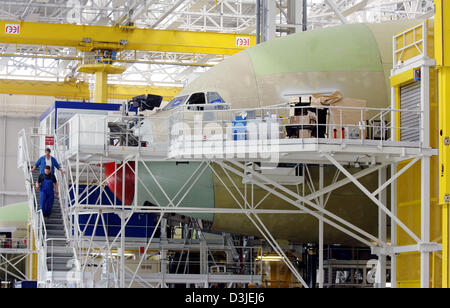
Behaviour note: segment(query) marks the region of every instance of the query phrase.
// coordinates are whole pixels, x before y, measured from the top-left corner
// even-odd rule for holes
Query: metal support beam
[[[308,13],[307,0],[303,0],[302,13],[302,29],[304,32],[308,30]]]
[[[159,18],[151,27],[151,28],[155,28],[159,25],[166,20],[166,18],[181,6],[187,0],[180,0],[177,2],[168,10],[161,16]]]
[[[107,103],[107,92],[108,88],[107,86],[108,74],[104,71],[99,71],[95,73],[95,83],[94,98],[94,102],[97,103]]]
[[[387,259],[385,255],[378,255],[377,272],[376,270],[375,288],[386,288],[386,271]],[[382,241],[387,241],[387,222],[386,215],[380,207],[378,210],[378,238]],[[384,168],[378,171],[378,186],[382,186],[386,181],[386,171],[388,171]],[[386,204],[387,199],[386,196],[386,191],[382,190],[379,194],[379,200],[382,204]]]
[[[348,22],[346,18],[343,15],[334,1],[335,0],[325,0],[325,2],[332,10],[343,24],[347,24]]]
[[[392,256],[396,254],[408,253],[415,252],[426,252],[428,253],[440,251],[442,250],[442,245],[438,243],[420,243],[416,245],[399,246],[395,246],[377,247],[371,247],[372,254],[381,255]]]
[[[250,37],[250,46],[254,46],[257,38],[253,35],[204,32],[196,32],[169,30],[164,30],[110,27],[64,24],[22,22],[17,24],[20,28],[20,34],[9,34],[4,31],[0,32],[0,43],[12,44],[35,45],[74,47],[82,51],[90,51],[98,49],[123,50],[157,51],[224,55],[233,55],[247,48],[238,46],[236,42],[238,37]],[[6,25],[15,22],[7,21],[0,21],[0,28],[5,29]]]
[[[391,185],[391,210],[394,216],[397,216],[397,180],[394,180]],[[397,288],[397,256],[392,254],[391,259],[391,288]],[[391,245],[396,247],[397,243],[397,226],[394,220],[390,218],[391,228]],[[397,170],[397,164],[391,164],[391,178],[394,176]]]
[[[431,219],[431,157],[423,157],[421,161],[421,238],[423,243],[429,243],[431,239],[430,223]],[[422,127],[421,134],[422,145],[425,149],[430,147],[430,68],[427,66],[423,66],[421,70],[421,123]],[[430,284],[430,254],[427,252],[422,252],[420,257],[421,271],[421,288],[429,288]]]
[[[396,173],[387,181],[386,180],[378,184],[380,185],[378,189],[371,195],[376,196],[381,193],[390,185],[395,181],[403,174],[408,170],[418,161],[419,161],[419,158],[415,158],[404,167],[400,171]]]
[[[422,241],[417,236],[417,235],[412,232],[407,226],[396,217],[392,213],[392,212],[387,209],[385,205],[375,198],[365,187],[348,172],[345,168],[334,159],[330,154],[324,153],[323,155],[341,171],[345,175],[352,180],[353,183],[363,192],[380,208],[392,219],[413,239],[418,243]]]
[[[347,227],[363,235],[382,246],[386,244],[381,242],[377,238],[339,217],[309,201],[271,180],[255,172],[236,162],[231,162],[245,171],[252,173],[253,177],[247,179],[256,185],[268,191],[272,192],[272,194],[280,198],[311,215],[319,219],[350,236],[360,241],[369,247],[373,244],[354,233],[326,218],[321,216],[320,212],[341,223]],[[299,200],[300,201],[295,201],[267,186],[255,180],[255,178],[260,178],[264,182],[269,184]],[[238,175],[243,176],[237,170],[225,164],[221,163],[224,168]],[[301,205],[300,202],[303,202],[318,211],[318,213]]]
[[[294,27],[289,29],[289,34],[298,33],[305,31],[305,21],[303,17],[304,17],[304,5],[305,1],[303,0],[300,1],[296,0],[288,0],[287,5],[287,21],[289,25],[293,25]]]
[[[256,44],[260,44],[261,42],[261,34],[262,22],[261,5],[261,1],[263,0],[256,0]]]
[[[277,10],[276,1],[270,0],[262,0],[263,2],[263,6],[262,10],[263,12],[262,17],[263,15],[262,28],[262,42],[264,42],[272,40],[276,38],[276,20]]]
[[[421,238],[423,243],[429,243],[431,239],[430,234],[430,210],[431,208],[430,203],[431,193],[430,195],[431,175],[431,165],[430,158],[426,157],[421,160]],[[420,258],[421,278],[421,288],[429,288],[430,284],[430,256],[429,252],[421,252]]]
[[[324,224],[323,220],[319,220],[319,263],[318,280],[319,288],[323,288],[324,286]],[[323,189],[324,183],[324,166],[320,164],[319,175],[319,191]],[[324,199],[324,195],[322,195],[319,199],[320,206],[323,208],[325,207]]]

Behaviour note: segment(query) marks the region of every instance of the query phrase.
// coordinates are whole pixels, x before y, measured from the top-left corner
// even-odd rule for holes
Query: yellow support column
[[[31,253],[27,258],[27,271],[26,275],[30,281],[38,281],[38,255],[35,253]],[[32,230],[29,226],[28,228],[28,238],[30,242],[28,244],[30,248],[32,251],[36,251],[34,230]]]
[[[94,98],[94,102],[97,103],[107,103],[108,93],[108,83],[107,85],[108,78],[108,74],[104,71],[99,71],[95,73],[96,77],[95,85]]]
[[[436,9],[435,22],[435,49],[439,80],[439,145],[440,149],[439,162],[440,167],[439,172],[439,201],[442,206],[442,225],[443,229],[442,236],[443,251],[442,276],[442,285],[445,289],[449,287],[449,209],[450,187],[450,104],[450,9],[450,3],[446,0],[435,0]]]
[[[440,115],[440,132],[442,133],[440,136],[440,191],[440,202],[443,206],[442,221],[443,232],[442,236],[443,248],[443,262],[442,266],[443,272],[443,287],[448,288],[450,285],[449,274],[450,276],[449,255],[449,238],[450,234],[449,223],[449,201],[448,199],[450,195],[450,149],[448,143],[450,135],[450,110],[449,106],[450,92],[450,67],[442,67],[439,71],[440,81],[439,79]]]
[[[122,66],[118,66],[110,64],[104,64],[98,63],[100,64],[90,64],[82,65],[78,68],[78,72],[87,73],[96,75],[96,81],[94,95],[94,103],[107,103],[108,95],[108,85],[107,83],[109,74],[121,74],[127,69]]]

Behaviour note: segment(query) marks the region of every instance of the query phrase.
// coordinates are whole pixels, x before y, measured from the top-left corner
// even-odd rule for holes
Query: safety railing
[[[47,274],[48,270],[47,261],[53,259],[54,255],[48,252],[49,243],[55,240],[48,238],[46,225],[42,210],[40,210],[39,201],[36,196],[35,183],[32,175],[30,169],[39,156],[39,152],[42,147],[41,142],[49,134],[43,134],[41,128],[33,128],[28,131],[22,130],[19,135],[19,157],[18,166],[23,168],[26,180],[26,185],[27,193],[30,198],[31,214],[31,229],[34,233],[35,245],[37,247],[38,261],[38,273],[39,281],[48,282]],[[61,211],[66,237],[70,235],[70,221],[67,208],[68,200],[67,181],[65,174],[55,173],[58,182],[59,194],[55,197],[59,199],[59,204]],[[60,159],[60,153],[58,150],[58,146],[54,146],[53,156],[59,161],[62,166],[66,167],[65,161]]]
[[[28,249],[29,247],[28,242],[28,238],[0,238],[0,249]]]
[[[57,180],[59,191],[58,197],[63,221],[66,238],[69,241],[76,236],[75,235],[72,216],[70,214],[70,205],[71,199],[70,195],[69,180],[65,173],[55,173]],[[62,154],[61,148],[57,142],[56,144],[55,151],[54,151],[56,159],[62,164],[62,168],[68,172],[71,172],[71,167],[63,157],[63,152]],[[73,259],[78,260],[78,247],[75,245],[71,245],[71,250],[73,254]],[[52,245],[51,257],[52,263],[54,260],[54,245]],[[56,241],[53,239],[49,239],[53,243]],[[53,262],[52,267],[53,269]]]
[[[24,129],[19,132],[18,155],[18,167],[23,169],[25,180],[25,187],[27,192],[28,198],[30,218],[30,224],[31,228],[28,243],[30,243],[30,237],[34,239],[34,249],[37,253],[38,257],[38,277],[39,281],[45,281],[47,272],[46,260],[47,248],[46,243],[47,233],[44,218],[39,206],[39,202],[36,195],[34,179],[30,171],[32,161],[30,158],[29,141],[33,147],[33,143],[29,139],[25,129]]]
[[[428,54],[428,22],[426,21],[402,32],[397,35],[393,37],[393,46],[394,50],[393,57],[394,68],[411,63],[415,61],[420,58],[425,58]]]
[[[115,150],[129,154],[126,150],[150,153],[169,158],[183,156],[189,151],[197,151],[205,146],[225,149],[229,145],[243,144],[257,142],[264,144],[293,144],[314,143],[375,145],[379,147],[400,145],[399,141],[404,141],[403,146],[420,147],[423,130],[421,123],[422,114],[421,110],[408,110],[384,108],[325,106],[294,107],[285,104],[277,106],[249,109],[229,109],[221,105],[213,107],[202,105],[181,106],[169,111],[149,117],[85,115],[75,116],[57,130],[57,139],[58,149],[72,153],[83,150],[92,154],[106,154]],[[414,119],[413,125],[399,123],[401,118]],[[402,140],[401,135],[418,136],[414,139]],[[64,160],[65,156],[61,155],[60,159]]]
[[[73,234],[71,230],[73,229],[72,222],[70,218],[69,208],[68,205],[70,201],[70,196],[68,188],[69,184],[69,180],[65,173],[55,172],[55,176],[57,180],[58,191],[59,193],[54,197],[59,199],[59,205],[61,212],[62,220],[66,239],[70,240]],[[32,128],[29,133],[26,133],[27,136],[33,149],[33,153],[37,153],[36,154],[32,161],[34,161],[40,156],[39,152],[43,147],[41,143],[45,138],[50,136],[48,134],[44,134],[40,128]],[[61,241],[61,239],[51,239],[47,237],[46,230],[45,221],[42,215],[42,211],[40,211],[41,215],[41,227],[37,228],[44,230],[45,234],[42,238],[42,243],[44,252],[42,255],[42,259],[44,264],[47,268],[47,260],[53,260],[54,256],[53,245],[51,245],[52,249],[50,252],[48,251],[49,243],[53,243],[56,241]],[[63,159],[61,149],[65,149],[55,142],[52,153],[61,166],[63,170],[70,172],[70,167],[65,159]],[[77,254],[75,247],[72,247],[74,258],[76,258]],[[35,203],[39,206],[39,200]],[[34,182],[33,184],[33,190],[34,188]]]
[[[55,175],[57,182],[59,193],[56,198],[59,198],[59,202],[62,215],[65,233],[69,239],[72,235],[72,230],[71,221],[69,213],[70,194],[69,191],[69,181],[64,173],[55,173]],[[59,147],[55,147],[54,155],[57,160],[61,165],[63,170],[69,170],[70,168],[64,159]]]
[[[192,245],[181,246],[177,248],[171,243],[171,249],[166,250],[166,255],[170,255],[173,257],[161,257],[161,253],[153,250],[145,251],[140,251],[139,247],[134,248],[128,246],[125,255],[127,268],[138,272],[139,275],[146,274],[160,274],[158,273],[185,275],[189,274],[218,275],[230,275],[262,276],[264,271],[263,266],[264,260],[261,254],[261,247],[250,247],[236,246],[235,248],[242,253],[239,259],[233,259],[231,255],[231,248],[226,246],[222,248],[209,248],[205,245],[204,258],[203,262],[198,259],[201,254],[199,248],[190,248]],[[102,259],[107,259],[111,262],[120,261],[121,255],[119,251],[106,251],[93,249],[88,256],[83,254],[84,259],[88,259],[95,263]],[[282,262],[282,260],[277,261]]]
[[[382,147],[387,145],[395,146],[403,132],[412,132],[419,137],[415,140],[410,140],[410,145],[420,147],[420,138],[422,131],[420,110],[408,110],[380,108],[323,106],[293,107],[289,105],[251,109],[240,109],[200,111],[193,110],[194,106],[184,106],[172,111],[173,124],[170,131],[170,140],[169,157],[184,156],[188,153],[198,152],[203,146],[216,149],[227,149],[229,145],[239,144],[243,146],[242,152],[252,144],[285,144],[304,143],[307,139],[309,144],[314,143],[324,143],[374,145]],[[417,119],[417,125],[412,126],[396,124],[401,115]]]
[[[74,152],[82,150],[96,152],[100,151],[105,152],[126,148],[138,151],[145,151],[163,155],[167,153],[169,122],[167,117],[160,117],[122,116],[76,115],[56,130],[56,136],[59,149]]]
[[[42,281],[47,281],[47,274],[48,270],[47,263],[47,231],[43,214],[42,210],[39,210],[37,218],[37,226],[33,229],[38,231],[38,235],[39,241],[38,258],[39,268],[38,273],[39,281],[44,282]]]

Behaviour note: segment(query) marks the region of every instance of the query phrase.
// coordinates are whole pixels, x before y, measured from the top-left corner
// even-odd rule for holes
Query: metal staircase
[[[19,167],[22,167],[25,174],[26,184],[29,202],[31,210],[30,223],[32,232],[35,234],[35,244],[38,255],[38,279],[41,284],[45,283],[46,287],[64,286],[67,281],[68,274],[72,270],[71,265],[76,257],[74,249],[69,246],[69,236],[66,231],[62,208],[60,195],[56,194],[52,210],[50,217],[44,218],[39,204],[40,196],[40,192],[35,189],[35,184],[39,177],[40,171],[36,169],[31,175],[29,171],[34,162],[30,158],[27,146],[27,136],[24,130],[18,135],[23,138],[21,150],[22,163],[19,162]],[[57,175],[59,192],[66,187],[63,183],[58,182],[64,178]]]
[[[48,272],[67,272],[71,269],[67,266],[74,257],[72,249],[67,247],[67,243],[59,196],[55,194],[55,198],[52,211],[50,217],[44,218],[47,236],[46,243],[47,241],[47,258],[46,263]],[[39,171],[37,170],[32,173],[34,184],[38,179],[39,175]],[[40,200],[40,191],[35,190],[37,200]]]

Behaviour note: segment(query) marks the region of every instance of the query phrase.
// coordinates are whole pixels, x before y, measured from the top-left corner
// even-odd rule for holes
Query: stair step
[[[49,218],[52,219],[52,218],[55,219],[62,220],[62,215],[59,213],[54,213],[52,212]]]
[[[67,266],[74,257],[72,248],[68,247],[64,226],[64,221],[59,195],[55,195],[52,211],[50,217],[45,218],[45,225],[47,233],[47,244],[47,260],[46,260],[48,271],[55,273],[60,273],[64,275],[72,269]],[[40,174],[40,170],[35,170],[30,176],[36,184]],[[35,203],[39,208],[40,191],[34,190],[35,195],[37,199]]]
[[[63,237],[65,236],[65,231],[63,230],[47,230],[47,238],[54,238],[58,236]]]
[[[48,264],[52,262],[54,263],[52,264],[66,264],[69,260],[73,259],[73,256],[61,256],[54,254],[52,255],[51,251],[48,251],[47,254],[47,261],[46,263]]]
[[[62,219],[60,219],[51,217],[46,219],[45,220],[46,225],[60,224],[64,224],[63,223]]]
[[[52,247],[59,249],[64,248],[66,248],[67,244],[67,242],[65,238],[63,238],[59,239],[50,241],[47,242],[47,246],[48,250],[51,249],[52,249]],[[54,239],[54,238],[55,237],[51,238]]]
[[[68,248],[65,242],[60,245],[57,245],[47,246],[47,251],[48,255],[58,255],[64,256],[69,255],[73,255],[73,249],[69,247]]]
[[[48,271],[52,272],[56,271],[63,272],[68,272],[72,269],[70,268],[68,268],[66,264],[55,264],[51,265],[47,264]]]
[[[48,249],[47,255],[51,257],[50,258],[56,257],[57,258],[73,258],[73,254],[71,253],[67,253],[55,252],[50,249],[49,251]]]
[[[73,259],[73,256],[68,256],[70,257],[48,257],[47,262],[47,264],[68,264],[69,261]]]
[[[64,231],[64,225],[62,223],[54,224],[50,224],[46,222],[46,227],[47,231],[54,230],[60,231]]]
[[[48,240],[47,242],[47,246],[51,247],[52,246],[57,246],[59,247],[64,246],[65,248],[67,241],[67,239],[65,235],[55,235],[51,236],[47,236]]]

